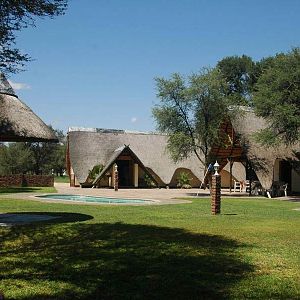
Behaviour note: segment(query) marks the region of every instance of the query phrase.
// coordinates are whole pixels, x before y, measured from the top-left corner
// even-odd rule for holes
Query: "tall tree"
[[[291,144],[299,140],[300,136],[300,50],[298,47],[286,54],[278,54],[273,59],[269,60],[257,82],[253,99],[256,113],[267,120],[269,125],[266,129],[262,130],[258,135],[259,140],[263,143],[271,145],[280,142],[287,144]]]
[[[29,56],[16,47],[16,37],[15,32],[30,26],[35,26],[35,17],[48,17],[52,18],[59,15],[63,14],[67,6],[67,0],[1,0],[0,3],[0,71],[4,73],[14,73],[21,70],[27,61],[31,60]]]
[[[231,99],[234,104],[252,105],[251,100],[252,93],[254,85],[257,80],[258,72],[258,68],[252,58],[243,54],[242,56],[232,56],[226,57],[219,61],[217,65],[226,81],[228,85],[227,94]]]
[[[230,113],[226,92],[227,86],[219,69],[214,69],[204,69],[198,74],[193,74],[186,81],[180,74],[173,74],[170,79],[156,78],[157,90],[160,103],[153,108],[153,115],[157,123],[158,130],[169,135],[168,145],[172,158],[176,161],[185,158],[193,153],[205,167],[210,161],[209,154],[210,146],[217,144],[220,139],[220,126]]]

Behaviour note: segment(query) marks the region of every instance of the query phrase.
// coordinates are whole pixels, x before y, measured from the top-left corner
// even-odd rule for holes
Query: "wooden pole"
[[[233,162],[231,157],[230,159],[230,187],[229,191],[231,194],[232,190],[232,172]]]

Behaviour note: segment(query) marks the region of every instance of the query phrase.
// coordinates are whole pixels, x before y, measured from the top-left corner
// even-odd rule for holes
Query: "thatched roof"
[[[0,73],[0,93],[2,94],[6,94],[14,96],[16,96],[15,92],[11,86],[8,81],[5,77],[3,73]]]
[[[52,131],[33,111],[16,96],[14,91],[2,73],[0,75],[0,141],[57,141],[57,139]]]
[[[281,145],[274,147],[269,147],[263,146],[256,141],[253,134],[267,127],[267,122],[262,118],[256,116],[253,110],[245,108],[241,110],[241,114],[231,121],[236,132],[240,137],[240,141],[244,150],[244,152],[256,173],[262,185],[265,189],[269,189],[272,185],[273,179],[273,168],[276,159],[293,160],[299,161],[295,154],[300,149],[299,145],[289,146]]]
[[[71,163],[75,174],[79,182],[83,184],[86,180],[89,172],[96,165],[101,164],[105,166],[111,162],[114,157],[114,151],[125,144],[130,146],[130,148],[136,155],[148,170],[153,171],[164,184],[169,184],[177,168],[185,168],[191,170],[199,180],[203,180],[204,167],[194,155],[175,164],[171,159],[167,149],[167,144],[168,136],[159,134],[141,133],[135,133],[122,130],[73,128],[68,132],[69,144],[69,151]],[[247,158],[257,175],[258,178],[265,189],[271,188],[273,180],[274,163],[276,159],[282,159],[292,161],[299,163],[300,146],[280,146],[268,148],[257,143],[254,137],[254,133],[266,127],[267,123],[264,119],[257,117],[251,109],[244,108],[235,119],[231,121],[232,125],[225,127],[227,134],[233,130],[238,139],[229,147],[212,147],[214,156],[220,163],[222,168],[228,171],[228,166],[226,169],[227,158],[230,157],[236,161],[245,162]],[[238,168],[233,170],[233,175],[238,178],[244,174],[245,170],[239,170],[240,164]]]
[[[106,165],[97,177],[93,182],[93,185],[96,185],[106,173],[113,165],[116,162],[117,158],[123,154],[130,154],[130,155],[133,159],[148,175],[156,183],[155,178],[152,177],[151,173],[149,173],[147,169],[140,160],[134,152],[130,149],[129,145],[125,145],[115,150],[112,155],[108,161]]]
[[[181,168],[186,168],[191,170],[200,181],[203,177],[203,167],[197,158],[193,155],[189,158],[177,163],[172,161],[169,154],[166,149],[168,137],[165,135],[145,133],[136,133],[119,130],[101,130],[71,129],[68,134],[69,144],[69,151],[72,167],[77,178],[80,183],[84,183],[87,179],[88,173],[95,165],[101,164],[105,166],[108,164],[115,150],[125,145],[129,145],[130,148],[149,171],[153,171],[165,184],[169,184],[176,169]]]

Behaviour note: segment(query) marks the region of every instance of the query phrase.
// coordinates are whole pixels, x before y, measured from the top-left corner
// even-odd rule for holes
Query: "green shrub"
[[[186,188],[191,188],[190,181],[194,178],[190,178],[188,173],[186,172],[180,172],[177,178],[177,187]]]
[[[101,172],[103,170],[104,166],[101,164],[97,165],[96,165],[91,169],[93,170],[89,170],[89,173],[87,181],[94,181]]]
[[[156,184],[155,183],[148,174],[145,173],[143,178],[145,183],[147,187],[156,187]]]

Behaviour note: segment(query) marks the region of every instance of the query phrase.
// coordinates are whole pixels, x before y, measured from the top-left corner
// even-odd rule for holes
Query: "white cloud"
[[[31,86],[25,83],[22,83],[14,82],[10,80],[8,80],[9,84],[11,85],[14,90],[26,90],[31,89]]]
[[[131,123],[133,123],[137,122],[137,118],[136,117],[132,117],[131,119]]]

